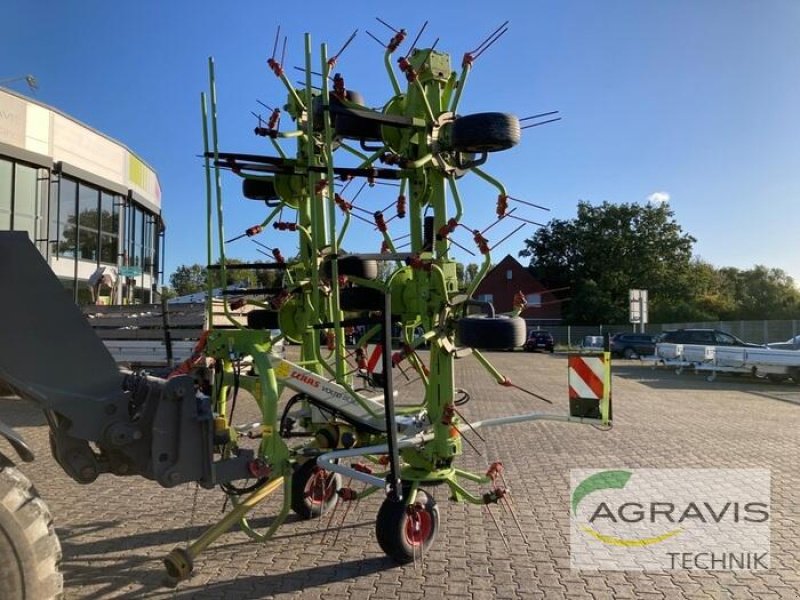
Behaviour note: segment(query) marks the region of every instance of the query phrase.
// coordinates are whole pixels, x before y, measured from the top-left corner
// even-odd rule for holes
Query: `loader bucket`
[[[75,399],[100,399],[121,394],[122,376],[113,358],[94,332],[79,308],[74,302],[25,232],[7,231],[0,233],[0,373],[0,379],[13,386],[20,395],[37,402],[45,409]]]

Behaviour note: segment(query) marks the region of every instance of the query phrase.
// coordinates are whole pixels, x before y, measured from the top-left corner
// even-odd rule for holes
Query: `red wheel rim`
[[[431,514],[422,505],[418,503],[410,513],[406,521],[405,531],[405,535],[407,543],[412,546],[422,546],[429,538],[433,529],[433,519]]]
[[[332,498],[336,494],[335,483],[335,474],[317,467],[312,473],[304,489],[305,495],[311,504],[315,506],[324,504]]]

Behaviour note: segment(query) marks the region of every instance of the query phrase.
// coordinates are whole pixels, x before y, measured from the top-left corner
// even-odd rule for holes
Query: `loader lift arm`
[[[50,425],[53,456],[69,475],[80,483],[89,483],[105,472],[121,475],[141,475],[168,488],[191,480],[209,488],[221,481],[247,477],[246,463],[250,457],[245,454],[213,463],[213,423],[208,399],[196,396],[193,381],[188,375],[166,380],[122,372],[38,251],[24,232],[0,232],[0,281],[12,282],[7,291],[0,295],[0,314],[4,315],[3,343],[0,347],[0,377],[22,397],[40,405]],[[25,446],[13,444],[18,451]]]

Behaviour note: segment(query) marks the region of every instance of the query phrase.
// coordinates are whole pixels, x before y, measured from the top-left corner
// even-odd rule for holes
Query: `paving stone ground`
[[[22,466],[52,509],[63,548],[63,568],[68,599],[151,598],[245,599],[272,598],[378,599],[469,598],[475,600],[501,598],[649,599],[676,598],[799,598],[800,589],[800,387],[724,376],[711,383],[699,376],[649,368],[634,361],[616,361],[614,369],[614,428],[606,433],[587,426],[547,422],[520,424],[481,431],[486,441],[470,436],[481,455],[466,445],[460,466],[482,472],[491,461],[503,461],[526,542],[509,516],[495,510],[508,543],[507,547],[484,508],[449,502],[444,487],[433,488],[443,517],[439,538],[420,564],[398,567],[384,556],[374,538],[374,521],[381,498],[377,494],[359,503],[349,514],[334,545],[334,533],[324,534],[328,522],[291,519],[268,544],[253,543],[238,530],[225,535],[197,560],[194,575],[174,589],[164,588],[162,558],[173,548],[195,538],[221,515],[223,495],[186,485],[169,491],[143,480],[105,476],[90,486],[80,486],[63,474],[49,455],[46,425],[37,408],[18,399],[0,398],[0,418],[20,431],[37,453],[36,463]],[[771,569],[757,572],[666,571],[656,572],[577,571],[569,569],[569,469],[574,468],[619,468],[766,468],[771,470],[772,525]],[[462,412],[470,421],[537,410],[567,412],[566,359],[564,355],[496,353],[489,357],[512,381],[556,402],[552,407],[520,391],[498,386],[472,358],[457,361],[457,381],[473,396]],[[277,498],[258,507],[251,521],[263,529],[277,510]]]

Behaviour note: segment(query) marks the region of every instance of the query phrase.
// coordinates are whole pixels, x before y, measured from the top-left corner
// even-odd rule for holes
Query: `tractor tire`
[[[339,276],[351,276],[369,280],[374,280],[378,278],[378,266],[376,260],[366,260],[354,255],[348,255],[338,259],[338,272]],[[329,279],[332,277],[332,266],[330,260],[323,263],[322,271],[325,277]]]
[[[369,311],[383,311],[385,307],[385,294],[380,290],[374,288],[360,287],[350,287],[340,289],[340,306],[341,310],[350,312]]]
[[[280,197],[277,193],[274,180],[272,179],[256,179],[246,178],[242,180],[242,192],[245,198],[262,201],[269,206],[277,206],[280,202]]]
[[[0,590],[3,600],[44,600],[63,597],[63,577],[60,571],[61,547],[53,526],[53,521],[48,509],[33,485],[20,471],[0,456]]]
[[[518,144],[520,140],[520,123],[516,116],[504,113],[478,113],[457,118],[453,121],[451,133],[451,144],[454,149],[461,152],[470,153],[494,152],[508,149]]]
[[[338,492],[341,487],[341,476],[337,473],[325,471],[317,465],[315,460],[311,459],[299,466],[292,476],[292,491],[291,508],[299,516],[304,519],[320,517],[334,507],[338,500]]]
[[[496,317],[492,318],[481,315],[464,317],[458,321],[458,338],[461,345],[479,349],[496,350],[514,349],[524,345],[526,337],[526,324],[523,318],[517,317]]]
[[[279,322],[279,312],[265,309],[256,309],[247,313],[247,325],[249,329],[268,330],[280,329]]]
[[[439,511],[433,496],[420,488],[413,505],[409,506],[404,502],[396,502],[389,498],[385,499],[379,510],[376,521],[376,537],[380,546],[387,556],[402,564],[412,562],[416,556],[422,556],[434,542],[439,526]]]

